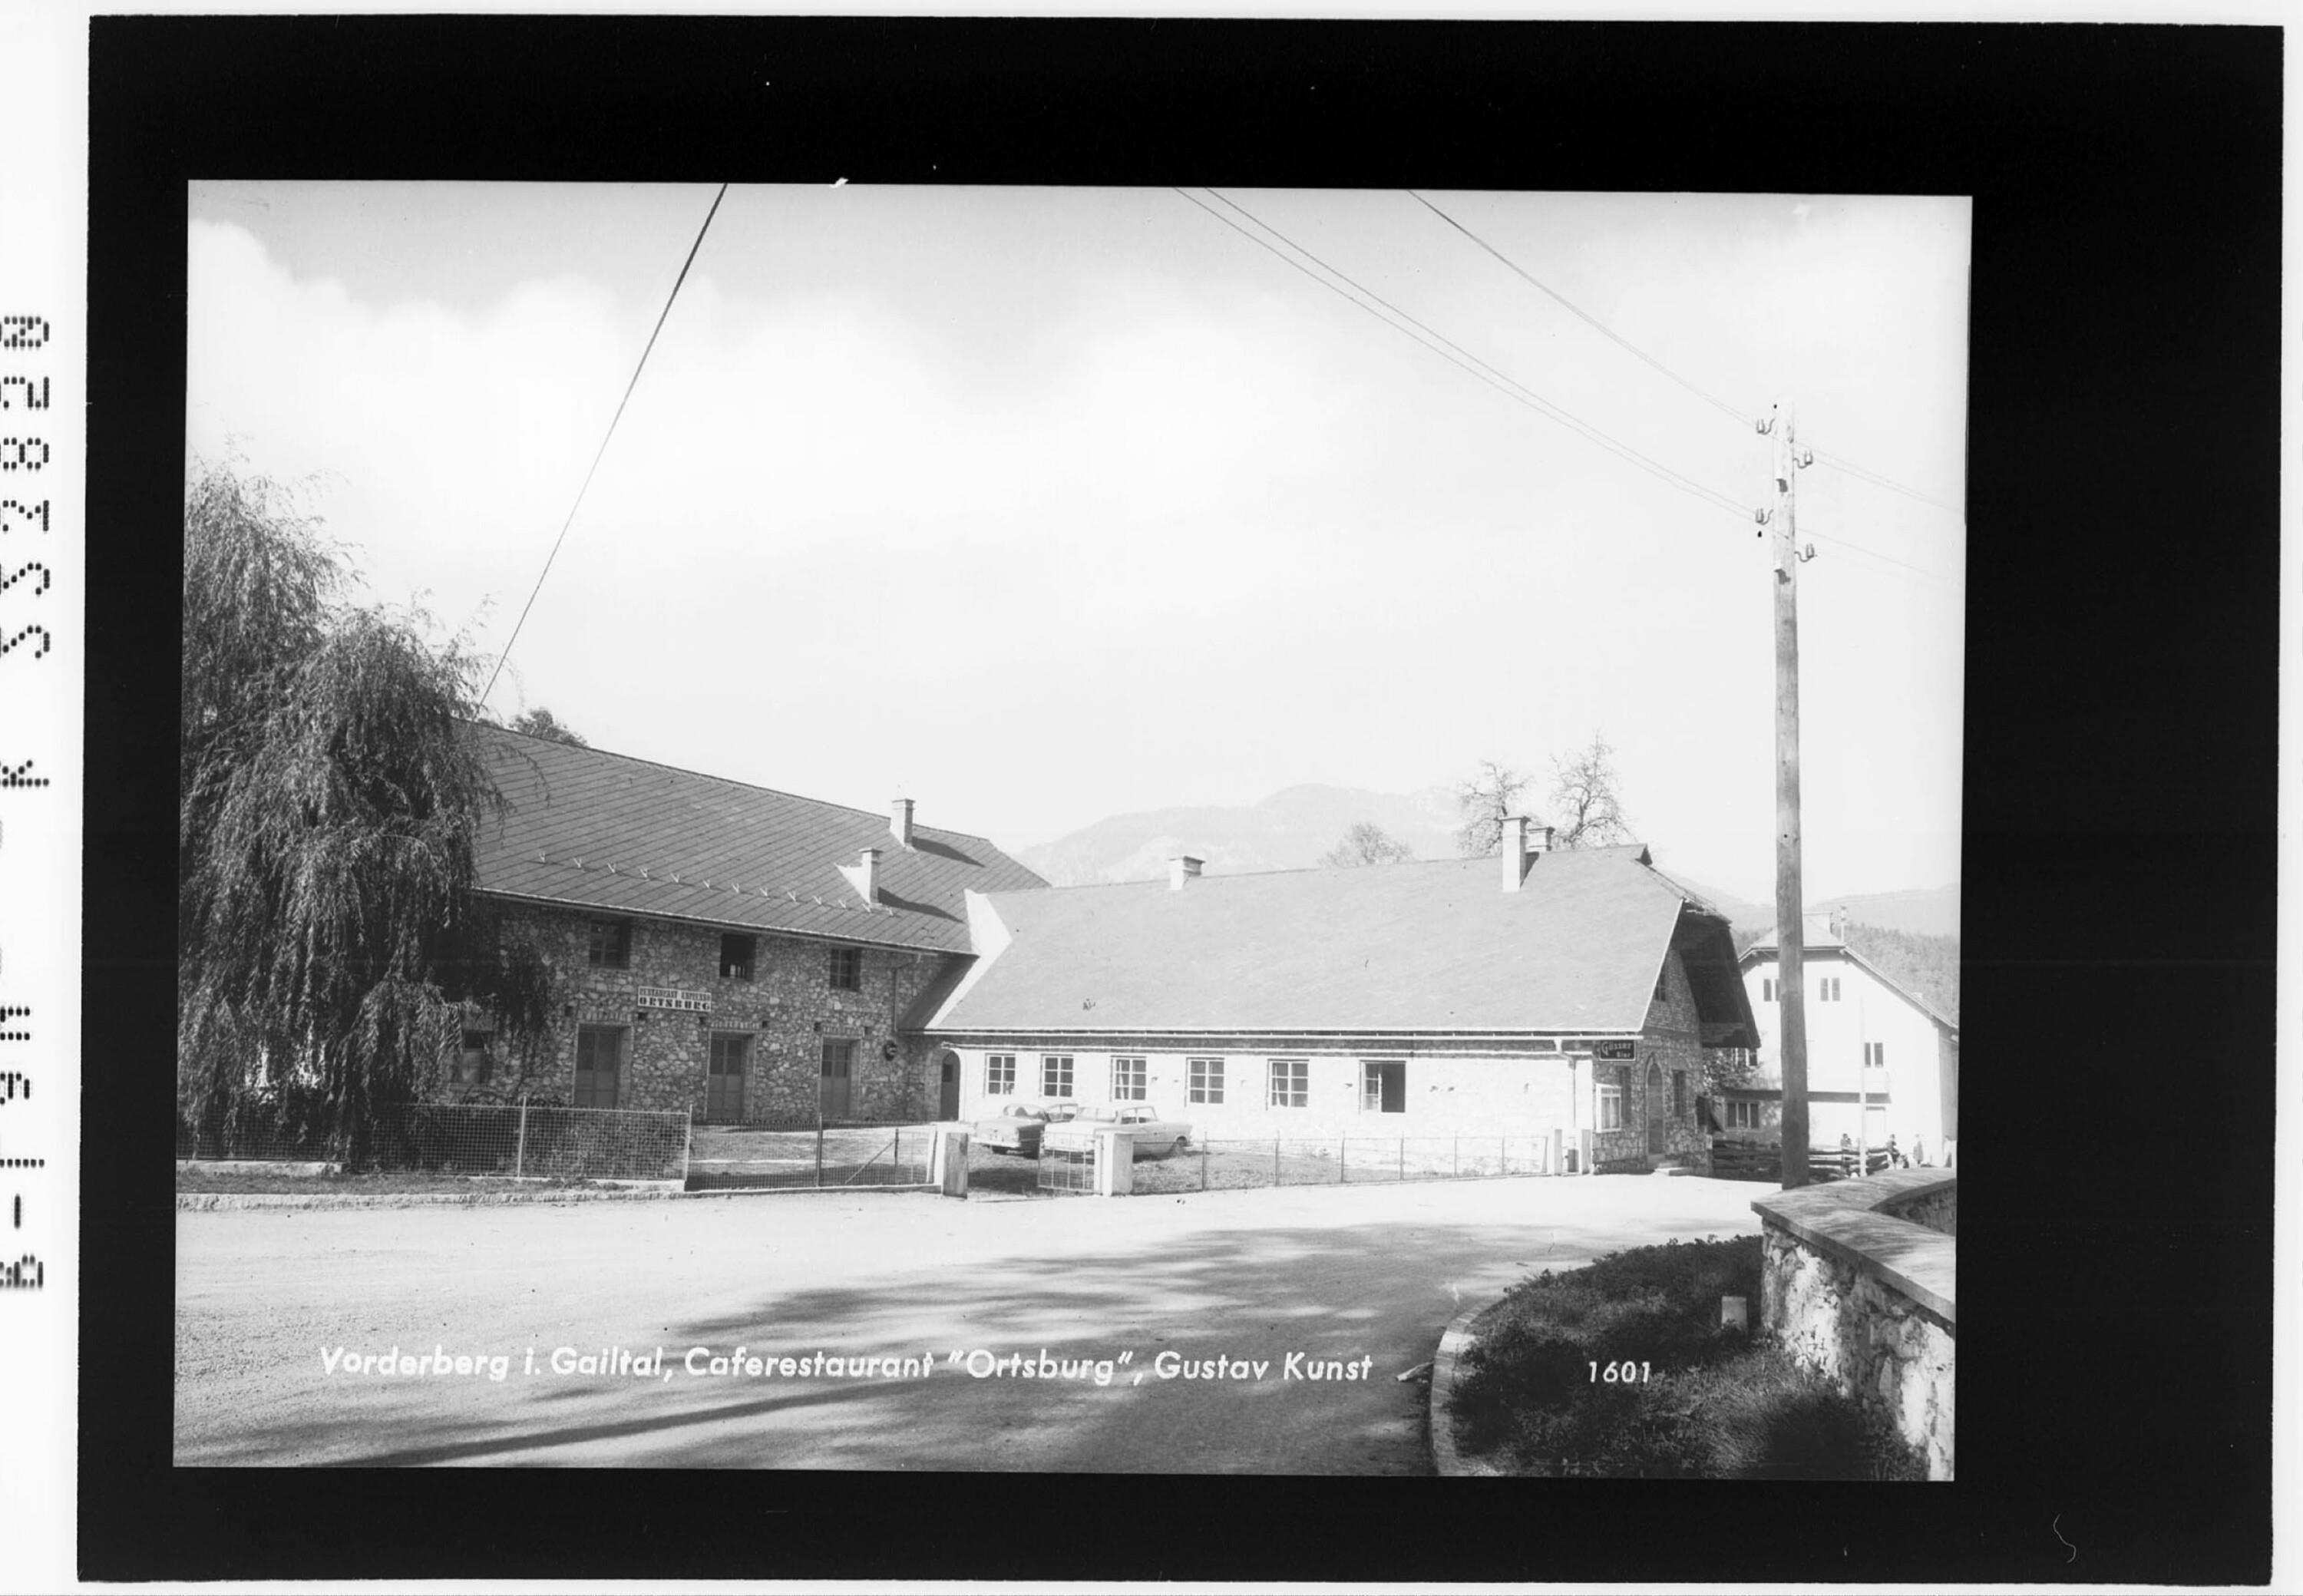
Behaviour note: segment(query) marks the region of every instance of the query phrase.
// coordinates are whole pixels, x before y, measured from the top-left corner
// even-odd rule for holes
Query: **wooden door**
[[[823,1043],[820,1093],[820,1118],[828,1121],[852,1117],[852,1075],[856,1043],[851,1039],[826,1039]]]
[[[1667,1152],[1667,1135],[1666,1103],[1660,1068],[1651,1060],[1646,1075],[1644,1099],[1647,1126],[1647,1152],[1652,1156]]]
[[[625,1027],[585,1025],[578,1026],[574,1078],[573,1103],[579,1108],[615,1108],[618,1104],[620,1080],[628,1033]]]
[[[941,1057],[939,1110],[939,1118],[945,1120],[956,1119],[958,1115],[959,1095],[959,1061],[955,1054],[946,1051]]]
[[[707,1079],[706,1120],[715,1122],[740,1122],[744,1116],[746,1060],[747,1038],[741,1035],[714,1034],[711,1039]]]

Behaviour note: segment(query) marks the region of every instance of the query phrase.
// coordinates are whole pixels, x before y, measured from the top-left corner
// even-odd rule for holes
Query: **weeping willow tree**
[[[290,493],[230,466],[201,462],[189,477],[186,500],[180,810],[179,1110],[192,1126],[325,1133],[337,1157],[364,1161],[381,1115],[426,1094],[471,1015],[489,1011],[515,1044],[540,1032],[549,995],[543,961],[473,890],[477,841],[502,806],[470,733],[479,661],[461,640],[434,647],[421,615],[346,603],[348,566]]]

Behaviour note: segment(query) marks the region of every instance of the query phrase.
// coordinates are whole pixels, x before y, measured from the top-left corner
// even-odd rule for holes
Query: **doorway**
[[[820,1087],[820,1118],[827,1122],[850,1118],[852,1111],[852,1072],[856,1043],[852,1039],[827,1039],[823,1041]]]
[[[938,1118],[944,1120],[957,1119],[959,1110],[960,1062],[957,1055],[948,1050],[941,1053],[939,1108]]]
[[[711,1036],[707,1077],[706,1121],[715,1123],[739,1123],[744,1116],[746,1057],[749,1037],[740,1034],[715,1034]]]
[[[1651,1155],[1659,1155],[1667,1152],[1666,1108],[1661,1071],[1658,1065],[1651,1060],[1645,1077],[1644,1102],[1647,1127],[1647,1153]]]

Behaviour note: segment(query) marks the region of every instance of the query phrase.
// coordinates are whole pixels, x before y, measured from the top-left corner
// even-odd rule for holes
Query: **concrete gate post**
[[[1107,1196],[1126,1195],[1132,1194],[1133,1136],[1118,1127],[1104,1127],[1095,1131],[1095,1187],[1097,1195]]]
[[[963,1198],[966,1197],[971,1131],[967,1127],[941,1124],[934,1127],[931,1157],[930,1182],[937,1186],[944,1195]]]

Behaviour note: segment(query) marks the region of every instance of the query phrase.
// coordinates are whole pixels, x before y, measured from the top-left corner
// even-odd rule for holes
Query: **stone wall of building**
[[[831,943],[753,933],[750,976],[721,975],[721,933],[716,928],[644,918],[628,918],[628,963],[622,968],[595,967],[589,958],[595,916],[537,907],[520,915],[554,973],[551,1026],[524,1055],[508,1048],[492,1061],[491,1088],[574,1101],[578,1027],[595,1025],[623,1033],[627,1051],[617,1093],[618,1107],[685,1110],[701,1118],[707,1109],[707,1063],[714,1034],[744,1039],[740,1119],[813,1123],[818,1113],[825,1038],[854,1042],[849,1112],[856,1118],[932,1117],[938,1108],[932,1048],[898,1034],[899,1020],[950,955],[861,946],[856,990],[831,984]]]
[[[1926,1460],[1929,1480],[1951,1480],[1954,1471],[1955,1240],[1896,1215],[1894,1209],[1940,1216],[1955,1210],[1955,1183],[1938,1171],[1901,1171],[1787,1192],[1753,1203],[1763,1220],[1762,1323],[1784,1350],[1887,1418]]]
[[[1695,1115],[1695,1098],[1705,1089],[1699,1012],[1681,957],[1675,950],[1667,956],[1663,973],[1664,994],[1650,1002],[1642,1036],[1631,1060],[1595,1060],[1594,1068],[1600,1072],[1629,1066],[1623,1128],[1594,1134],[1594,1159],[1599,1168],[1675,1163],[1708,1170],[1708,1141]],[[1659,1094],[1658,1108],[1664,1123],[1665,1146],[1659,1153],[1651,1149],[1649,1130],[1650,1090]],[[1674,1076],[1685,1077],[1675,1099]],[[1598,1124],[1595,1102],[1589,1123]]]

